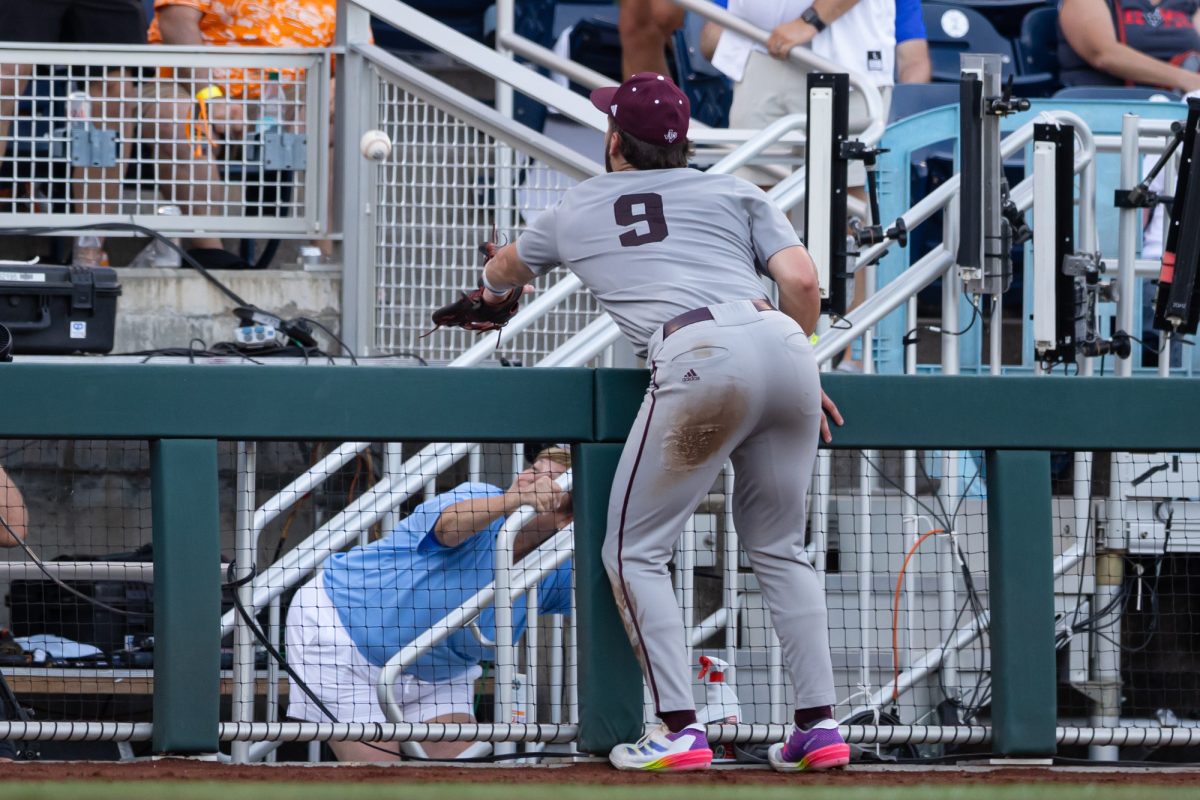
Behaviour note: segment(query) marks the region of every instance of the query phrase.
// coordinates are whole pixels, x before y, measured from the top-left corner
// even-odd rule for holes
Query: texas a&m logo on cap
[[[602,87],[591,92],[591,99],[596,108],[610,115],[622,130],[643,141],[652,144],[663,142],[670,145],[686,136],[690,117],[690,104],[685,94],[668,77],[652,72],[643,72],[633,76],[617,87]]]

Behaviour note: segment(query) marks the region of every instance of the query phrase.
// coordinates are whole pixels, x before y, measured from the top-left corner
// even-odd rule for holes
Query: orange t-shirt
[[[149,43],[163,43],[157,15],[165,7],[176,5],[192,8],[202,13],[199,29],[205,44],[217,46],[314,47],[330,47],[334,42],[336,19],[336,0],[155,0],[155,16],[148,33]],[[258,95],[258,83],[245,84],[246,70],[228,70],[229,92],[235,96],[243,94],[243,84],[248,95]],[[295,70],[281,70],[281,74],[294,81]],[[262,79],[256,75],[254,81]]]

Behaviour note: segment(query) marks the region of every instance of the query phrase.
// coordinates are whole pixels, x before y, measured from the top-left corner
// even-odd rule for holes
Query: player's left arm
[[[483,269],[482,282],[484,290],[483,295],[484,302],[495,304],[501,302],[508,297],[514,289],[520,289],[534,280],[537,276],[519,257],[515,243],[509,243],[501,248],[488,260]]]

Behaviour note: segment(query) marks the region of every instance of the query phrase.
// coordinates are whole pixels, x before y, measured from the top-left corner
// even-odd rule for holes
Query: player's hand
[[[793,21],[779,25],[771,33],[766,45],[769,54],[776,59],[787,60],[789,51],[794,47],[808,44],[817,35],[817,29],[802,20],[798,19]]]
[[[832,441],[831,429],[829,423],[830,418],[839,427],[844,424],[844,420],[837,406],[831,398],[822,389],[821,394],[822,415],[821,413],[821,435],[822,441],[828,444]]]
[[[509,493],[517,507],[527,505],[532,507],[540,513],[556,512],[565,508],[569,502],[569,495],[553,480],[545,475],[536,476],[521,474],[510,489]]]

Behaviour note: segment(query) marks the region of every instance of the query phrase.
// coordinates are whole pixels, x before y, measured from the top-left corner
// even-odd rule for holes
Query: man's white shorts
[[[296,592],[287,615],[286,633],[287,661],[300,678],[340,722],[372,723],[388,721],[377,700],[376,683],[381,670],[367,661],[352,642],[324,588],[322,576],[318,576]],[[473,686],[482,671],[477,665],[459,680],[441,683],[426,683],[408,675],[402,675],[397,698],[401,705],[404,722],[422,722],[449,714],[473,714]],[[313,722],[331,721],[291,679],[287,715],[295,719]]]

